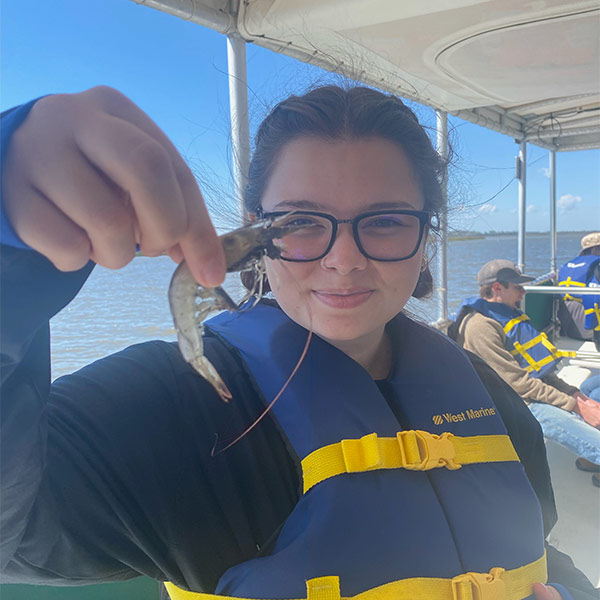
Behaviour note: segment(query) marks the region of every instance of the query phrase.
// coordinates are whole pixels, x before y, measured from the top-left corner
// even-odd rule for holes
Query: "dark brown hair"
[[[415,172],[424,200],[424,208],[435,217],[430,229],[437,232],[437,223],[444,205],[441,182],[445,174],[446,164],[434,149],[430,140],[414,113],[397,97],[364,87],[353,87],[346,89],[338,86],[328,85],[313,90],[301,96],[294,95],[279,103],[263,121],[257,132],[253,157],[249,168],[248,181],[244,197],[246,210],[253,215],[261,205],[263,195],[284,146],[296,138],[309,136],[331,140],[348,140],[373,137],[380,137],[393,142],[403,149]],[[433,281],[428,265],[422,272],[413,295],[419,299],[433,292]]]
[[[494,297],[493,287],[493,283],[491,284],[487,284],[480,286],[479,292],[479,296],[486,299]],[[508,288],[510,284],[500,281],[498,281],[504,288]]]

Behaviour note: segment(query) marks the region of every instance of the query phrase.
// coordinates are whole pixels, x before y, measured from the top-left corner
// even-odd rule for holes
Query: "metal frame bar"
[[[550,187],[550,217],[551,251],[550,269],[554,274],[557,270],[557,234],[556,211],[556,155],[555,151],[549,151],[549,165]]]
[[[600,289],[596,287],[558,286],[546,286],[524,285],[523,288],[527,293],[544,294],[558,294],[562,295],[569,292],[574,294],[583,295],[598,295]]]
[[[518,207],[518,215],[519,219],[518,228],[518,258],[517,265],[522,272],[524,272],[525,266],[525,242],[526,220],[526,179],[527,157],[527,143],[524,139],[519,146],[519,167],[518,178],[519,184]]]
[[[245,214],[243,195],[246,185],[250,159],[249,111],[248,106],[246,48],[246,42],[236,33],[227,35],[228,74],[229,86],[232,156],[235,194],[240,216]]]
[[[447,167],[444,173],[442,183],[443,205],[440,217],[440,244],[438,261],[439,277],[438,293],[439,297],[439,318],[438,322],[442,325],[448,320],[448,283],[447,260],[447,232],[448,228],[447,211]],[[447,161],[448,155],[448,116],[446,112],[440,111],[436,111],[437,147],[437,151],[444,161]]]

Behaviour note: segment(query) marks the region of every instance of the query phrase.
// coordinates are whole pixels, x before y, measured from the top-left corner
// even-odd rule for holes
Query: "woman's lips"
[[[362,289],[340,290],[313,290],[313,294],[318,300],[327,305],[336,308],[354,308],[366,302],[373,294],[374,290],[360,288]]]

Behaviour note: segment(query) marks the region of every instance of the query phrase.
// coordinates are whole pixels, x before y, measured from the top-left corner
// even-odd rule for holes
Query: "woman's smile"
[[[376,291],[372,289],[360,288],[351,288],[349,289],[313,289],[312,292],[316,299],[324,304],[335,308],[346,309],[354,308],[361,305],[369,300]]]

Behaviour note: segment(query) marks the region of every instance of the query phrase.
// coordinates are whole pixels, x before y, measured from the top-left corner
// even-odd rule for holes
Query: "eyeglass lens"
[[[421,222],[417,216],[410,214],[378,213],[360,218],[356,224],[355,231],[358,235],[358,244],[366,255],[376,260],[401,260],[413,254],[419,244],[421,232]],[[281,240],[283,248],[281,258],[294,261],[309,261],[322,257],[327,251],[331,243],[334,232],[334,223],[326,217],[313,214],[301,214],[295,213],[288,216],[287,223],[291,225],[310,225],[310,226],[284,236]]]

